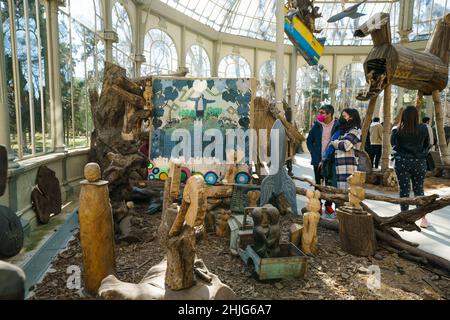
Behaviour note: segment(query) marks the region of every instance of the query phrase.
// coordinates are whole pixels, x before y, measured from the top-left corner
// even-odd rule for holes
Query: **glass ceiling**
[[[264,40],[275,41],[276,31],[275,0],[159,0],[183,13],[213,28],[217,31]],[[399,2],[395,0],[369,0],[360,6],[358,11],[367,14],[355,20],[346,18],[334,23],[327,23],[328,18],[359,1],[347,0],[345,5],[342,0],[316,0],[314,5],[319,7],[323,17],[316,20],[316,28],[323,31],[316,37],[327,37],[326,45],[352,45],[371,44],[371,38],[354,38],[353,33],[355,29],[372,15],[378,12],[390,13],[393,38],[398,37],[397,33],[399,6]]]

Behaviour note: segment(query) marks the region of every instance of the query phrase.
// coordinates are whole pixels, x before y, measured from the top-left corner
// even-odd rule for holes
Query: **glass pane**
[[[249,63],[242,57],[238,55],[228,55],[222,59],[219,65],[218,70],[218,76],[224,78],[251,78],[251,69]]]
[[[11,28],[9,16],[9,8],[7,0],[0,0],[0,17],[2,25],[2,30],[3,44],[5,59],[5,68],[7,91],[7,97],[9,112],[10,134],[11,147],[11,151],[17,156],[18,152],[18,138],[16,121],[15,100],[14,86],[13,71],[12,51],[11,42]]]
[[[186,65],[189,69],[190,73],[189,75],[195,77],[211,77],[211,72],[210,61],[207,53],[205,49],[197,45],[192,45],[188,51],[186,58]]]

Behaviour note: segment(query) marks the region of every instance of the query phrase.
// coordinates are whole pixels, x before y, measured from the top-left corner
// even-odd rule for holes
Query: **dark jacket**
[[[311,155],[311,165],[319,165],[322,160],[322,135],[323,129],[322,125],[316,120],[308,135],[307,140],[307,146],[309,151]],[[331,134],[331,136],[337,131],[339,127],[339,123],[338,119],[335,119]]]
[[[426,159],[426,158],[431,146],[427,127],[422,124],[419,127],[419,132],[418,136],[410,135],[400,135],[396,126],[392,131],[391,138],[391,144],[393,148],[394,157],[410,158],[415,159]]]

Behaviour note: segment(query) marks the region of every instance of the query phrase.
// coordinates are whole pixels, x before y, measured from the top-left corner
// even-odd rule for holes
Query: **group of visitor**
[[[314,168],[315,181],[317,185],[323,184],[345,190],[348,189],[347,178],[357,171],[362,139],[361,121],[359,113],[356,109],[349,108],[342,111],[339,118],[335,118],[333,105],[323,105],[319,110],[318,117],[309,133],[307,140],[307,145],[311,155],[311,163]],[[411,185],[415,196],[424,196],[424,181],[427,169],[427,157],[432,145],[433,141],[425,120],[420,125],[418,110],[411,105],[403,111],[400,124],[392,128],[390,141],[393,149],[394,168],[397,176],[400,193],[400,198],[409,197]],[[370,147],[369,154],[374,168],[378,168],[381,157],[383,133],[383,126],[378,118],[374,118],[370,128]],[[325,205],[325,210],[320,209],[323,218],[334,219],[336,215],[331,202],[327,201]],[[421,220],[421,227],[428,227],[428,222],[425,217]],[[405,211],[409,209],[407,205],[401,204],[401,210]]]

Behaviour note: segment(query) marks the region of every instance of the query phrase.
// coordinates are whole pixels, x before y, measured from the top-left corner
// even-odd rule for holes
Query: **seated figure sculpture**
[[[278,209],[269,204],[262,207],[255,208],[252,213],[252,216],[254,224],[253,233],[254,243],[253,248],[258,255],[262,258],[276,257],[280,255],[280,248],[279,244],[281,235],[281,231],[279,223],[279,219],[280,215]],[[269,222],[268,230],[264,228],[262,223],[266,214]]]
[[[264,208],[267,214],[269,222],[269,228],[267,240],[267,253],[269,257],[276,257],[280,255],[280,244],[279,246],[281,235],[281,230],[279,222],[280,214],[277,208],[271,205],[265,205]]]
[[[251,214],[253,221],[254,226],[253,229],[253,235],[254,243],[253,248],[256,253],[261,257],[267,257],[267,245],[266,230],[262,227],[263,213],[262,208],[255,208]]]

